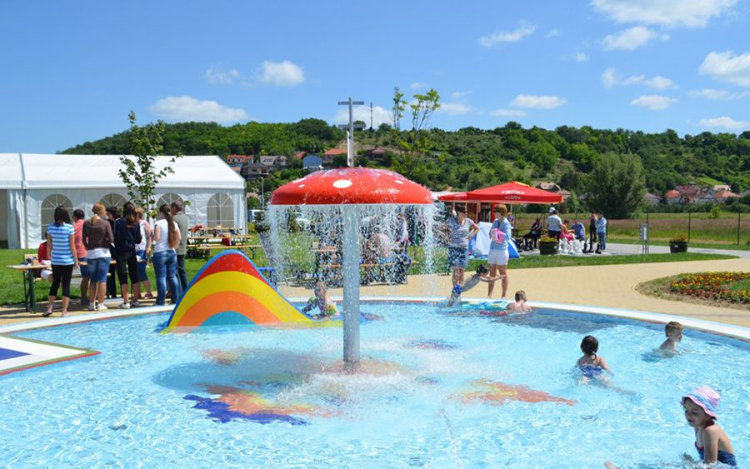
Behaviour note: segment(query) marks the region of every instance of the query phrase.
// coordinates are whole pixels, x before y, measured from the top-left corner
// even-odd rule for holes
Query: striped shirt
[[[50,257],[52,265],[70,265],[74,264],[74,258],[70,246],[70,238],[75,233],[74,228],[71,224],[63,223],[57,227],[54,223],[49,225],[48,233],[52,240],[52,244]]]

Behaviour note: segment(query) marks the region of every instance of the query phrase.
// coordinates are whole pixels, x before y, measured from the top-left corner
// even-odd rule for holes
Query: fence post
[[[741,222],[741,218],[742,206],[738,204],[738,214],[737,233],[737,244],[739,247],[740,243],[740,234]]]
[[[691,214],[692,212],[689,207],[688,210],[689,221],[688,226],[688,243],[690,242],[691,238]]]

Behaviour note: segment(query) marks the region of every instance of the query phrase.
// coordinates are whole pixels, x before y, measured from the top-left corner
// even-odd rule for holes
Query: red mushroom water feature
[[[344,293],[343,304],[344,326],[344,365],[356,368],[360,359],[360,220],[357,207],[364,205],[429,205],[433,203],[429,190],[393,171],[363,168],[340,168],[315,172],[280,187],[273,192],[270,202],[273,206],[290,206],[303,205],[326,206],[341,206],[343,217],[343,287]]]

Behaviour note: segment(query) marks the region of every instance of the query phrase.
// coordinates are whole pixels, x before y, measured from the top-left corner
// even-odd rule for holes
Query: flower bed
[[[669,284],[669,291],[673,293],[714,300],[745,304],[750,304],[750,291],[746,289],[733,290],[728,287],[733,283],[738,282],[743,280],[750,279],[750,273],[740,272],[707,272],[709,273],[691,274],[687,274]]]

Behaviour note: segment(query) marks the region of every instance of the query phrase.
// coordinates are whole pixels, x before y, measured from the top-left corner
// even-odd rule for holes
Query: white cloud
[[[224,70],[219,68],[215,69],[209,66],[205,73],[205,78],[208,83],[213,84],[232,84],[235,80],[243,78],[241,74],[238,70],[234,69]]]
[[[168,121],[181,122],[193,121],[202,122],[216,122],[220,123],[233,122],[248,119],[247,113],[242,109],[235,109],[226,107],[221,105],[215,101],[202,101],[189,96],[171,96],[159,100],[149,108],[153,114]]]
[[[703,89],[699,90],[693,90],[689,92],[689,96],[696,98],[702,98],[710,100],[736,100],[750,97],[750,91],[738,93],[730,93],[729,91],[720,89]]]
[[[553,96],[539,96],[519,94],[510,102],[510,106],[515,107],[538,109],[553,109],[561,106],[568,101],[564,98]]]
[[[450,115],[462,115],[466,114],[471,111],[472,107],[468,104],[459,102],[452,103],[441,103],[437,111]]]
[[[585,53],[579,52],[575,54],[574,59],[577,62],[584,62],[589,60],[589,58]]]
[[[519,25],[519,28],[514,31],[506,32],[499,32],[486,36],[481,36],[480,41],[481,45],[488,47],[492,47],[498,43],[505,42],[517,42],[523,38],[534,33],[537,27],[523,22]]]
[[[392,124],[392,117],[390,111],[380,106],[374,106],[372,109],[372,119],[374,128],[378,128],[383,123]],[[355,121],[359,120],[365,122],[368,127],[370,126],[371,118],[370,108],[367,106],[357,106],[353,108],[353,117]],[[343,108],[338,110],[334,120],[338,124],[348,124],[349,120],[348,108]]]
[[[631,101],[631,104],[637,106],[645,107],[651,110],[665,110],[678,101],[677,99],[661,95],[645,95]]]
[[[561,35],[557,29],[552,29],[545,37],[545,38],[549,38],[560,37]]]
[[[410,89],[412,90],[416,90],[424,88],[428,88],[426,87],[430,86],[425,83],[418,82],[414,82],[410,84]]]
[[[472,92],[473,91],[458,91],[454,92],[450,95],[451,99],[457,100],[461,100],[464,99],[469,96]]]
[[[615,86],[626,86],[638,84],[642,84],[648,87],[661,90],[677,88],[676,84],[671,79],[659,76],[656,76],[652,78],[647,78],[643,75],[631,76],[624,79],[620,78],[614,68],[607,68],[602,74],[602,82],[605,88],[611,88]]]
[[[622,50],[631,51],[643,46],[652,40],[658,38],[666,40],[670,37],[667,35],[660,35],[654,31],[642,26],[637,26],[632,28],[623,30],[611,35],[607,35],[603,41],[604,50]]]
[[[698,126],[706,128],[721,128],[737,130],[742,129],[750,129],[750,121],[736,121],[732,118],[725,116],[720,117],[708,119],[702,119],[698,122]]]
[[[700,67],[700,73],[708,75],[717,80],[731,83],[742,86],[750,86],[750,52],[736,56],[730,51],[721,53],[711,52],[706,57]]]
[[[260,83],[273,86],[296,86],[301,84],[306,80],[302,68],[288,60],[280,62],[264,61],[262,64],[262,71],[257,79]]]
[[[657,25],[668,27],[704,27],[711,18],[720,16],[726,13],[736,4],[738,0],[592,0],[591,4],[596,10],[618,23],[635,23]]]
[[[502,117],[523,117],[528,114],[524,111],[516,109],[498,109],[489,113],[493,116]]]

